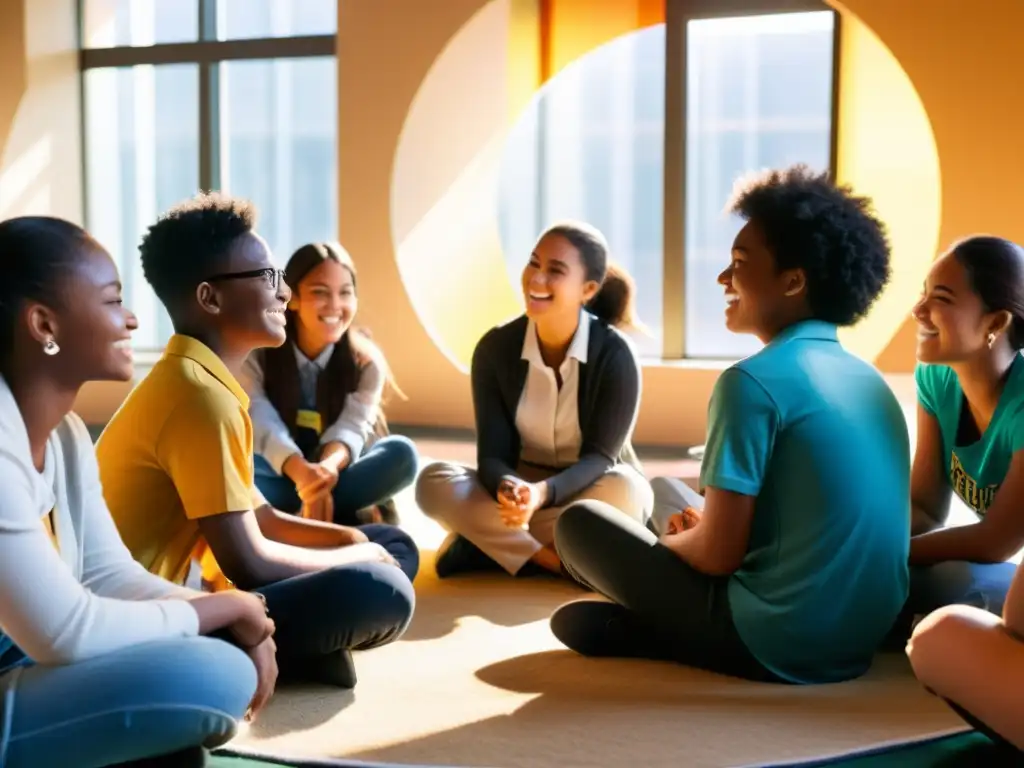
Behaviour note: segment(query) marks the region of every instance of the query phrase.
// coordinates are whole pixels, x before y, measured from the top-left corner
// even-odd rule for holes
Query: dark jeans
[[[902,611],[884,643],[885,649],[901,651],[911,635],[914,619],[947,605],[963,604],[982,609],[1001,616],[1006,596],[1017,566],[1009,562],[989,564],[981,564],[962,561],[949,561],[929,566],[915,566],[910,568],[909,595]]]
[[[633,657],[667,660],[753,680],[779,682],[783,681],[760,664],[741,641],[733,622],[728,599],[726,578],[708,576],[693,569],[659,543],[656,534],[603,502],[588,500],[575,503],[564,511],[555,526],[555,547],[570,575],[615,602],[579,601],[562,606],[551,617],[552,632],[569,647],[587,655]]]
[[[254,590],[264,595],[276,627],[274,636],[279,665],[282,669],[315,665],[319,659],[330,659],[339,651],[368,649],[392,642],[404,633],[414,612],[415,596],[411,581],[400,569],[388,564],[374,562],[339,566],[314,573],[297,576]]]
[[[401,435],[392,435],[381,439],[339,473],[338,481],[333,491],[334,522],[345,525],[356,525],[360,522],[356,514],[359,510],[388,501],[415,481],[418,467],[418,454],[412,441]],[[263,457],[256,455],[255,460],[255,484],[270,504],[280,510],[291,513],[299,512],[302,504],[290,478],[276,474]]]
[[[414,581],[417,575],[420,562],[420,557],[417,545],[408,533],[395,526],[384,524],[367,524],[356,527],[365,534],[370,542],[376,543],[386,550],[398,563],[401,569],[410,581]]]

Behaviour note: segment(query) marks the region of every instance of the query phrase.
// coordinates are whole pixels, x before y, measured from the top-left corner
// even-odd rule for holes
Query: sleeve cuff
[[[350,461],[354,461],[359,458],[365,445],[365,440],[361,434],[354,430],[346,428],[340,429],[330,429],[324,432],[321,438],[321,446],[331,442],[340,442],[347,446],[350,452]]]
[[[760,492],[761,488],[759,484],[748,479],[725,475],[717,475],[707,478],[701,478],[701,488],[704,489],[711,487],[748,496],[757,496]]]
[[[195,609],[185,599],[170,599],[158,601],[164,613],[169,630],[173,633],[178,633],[182,636],[189,637],[198,635],[199,629],[199,617]]]
[[[273,470],[279,475],[283,475],[283,464],[293,455],[302,453],[296,443],[290,439],[276,441],[265,446],[263,453],[261,454]]]

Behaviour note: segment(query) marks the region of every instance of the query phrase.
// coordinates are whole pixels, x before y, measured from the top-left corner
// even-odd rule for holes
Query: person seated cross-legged
[[[282,679],[316,679],[351,688],[356,682],[350,651],[378,646],[400,637],[411,619],[415,601],[412,583],[420,562],[416,546],[407,534],[394,526],[345,527],[279,512],[264,502],[254,488],[253,430],[248,412],[249,400],[237,377],[252,350],[285,342],[285,307],[290,294],[263,240],[253,231],[254,212],[247,203],[209,193],[176,206],[150,228],[141,245],[144,274],[170,314],[176,333],[150,374],[132,391],[99,438],[97,452],[105,497],[123,539],[137,560],[152,572],[179,583],[188,575],[197,546],[205,542],[225,576],[239,588],[263,593],[276,626],[277,657]]]
[[[632,281],[622,269],[609,264],[607,243],[599,231],[581,223],[565,222],[549,228],[537,242],[521,277],[526,314],[488,331],[474,349],[471,376],[477,431],[477,469],[444,462],[431,463],[419,476],[415,490],[419,507],[452,533],[437,553],[436,570],[440,578],[475,570],[503,570],[516,576],[564,572],[552,544],[555,522],[568,504],[585,497],[611,502],[625,515],[644,523],[649,517],[654,498],[630,443],[640,400],[640,367],[630,341],[621,329],[632,324]]]
[[[767,346],[723,372],[714,389],[709,408],[706,448],[700,479],[703,496],[678,484],[675,505],[656,505],[655,534],[600,501],[580,501],[565,511],[555,526],[555,543],[566,569],[611,601],[582,600],[564,605],[551,616],[552,631],[565,645],[583,654],[661,658],[755,680],[813,684],[848,680],[864,673],[906,599],[908,586],[909,510],[909,440],[905,420],[895,397],[875,368],[842,349],[836,329],[862,318],[890,277],[889,247],[881,223],[868,211],[868,202],[801,167],[766,174],[740,187],[731,209],[747,221],[735,238],[729,265],[718,278],[725,289],[727,326],[734,332],[753,333]]]

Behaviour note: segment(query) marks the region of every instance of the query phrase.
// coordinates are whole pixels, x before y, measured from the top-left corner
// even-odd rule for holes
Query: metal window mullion
[[[199,66],[199,187],[204,190],[219,190],[221,186],[221,148],[220,83],[221,68],[218,62],[203,62]]]
[[[837,11],[833,11],[833,42],[832,55],[833,61],[831,91],[831,105],[830,170],[831,178],[837,179],[838,175],[840,100],[841,52],[841,35],[842,15]]]
[[[261,38],[230,40],[202,40],[186,42],[160,43],[150,46],[83,49],[80,56],[80,68],[120,67],[148,64],[154,65],[252,59],[309,58],[336,55],[336,35],[308,35],[286,38]]]
[[[686,287],[685,250],[686,110],[686,12],[683,0],[666,0],[666,29],[663,222],[663,312],[662,357],[668,359],[685,358],[685,293]]]

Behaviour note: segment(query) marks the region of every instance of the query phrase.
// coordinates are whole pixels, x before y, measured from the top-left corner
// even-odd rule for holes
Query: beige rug
[[[547,579],[517,580],[496,576],[437,581],[428,567],[419,586],[418,614],[406,637],[396,644],[357,655],[360,682],[354,694],[320,687],[279,691],[266,713],[234,742],[278,754],[343,757],[409,763],[506,768],[657,766],[733,766],[819,756],[963,727],[944,705],[920,689],[901,654],[882,655],[869,675],[856,682],[812,688],[754,684],[655,662],[583,659],[561,648],[545,623],[552,609],[582,592]]]
[[[552,579],[516,579],[494,575],[438,581],[433,574],[432,557],[427,553],[417,582],[418,606],[413,623],[403,641],[355,656],[360,681],[354,693],[319,687],[279,691],[264,714],[238,737],[233,745],[298,756],[346,757],[360,760],[483,768],[730,767],[823,756],[963,728],[963,722],[919,686],[902,654],[883,654],[867,677],[851,683],[811,688],[749,683],[663,663],[581,658],[564,649],[548,630],[547,618],[558,605],[587,593]],[[409,490],[398,499],[404,525],[425,550],[433,550],[443,538],[443,531],[417,511]],[[471,445],[418,442],[423,455],[471,462]],[[667,463],[652,473],[691,474],[694,462]]]

